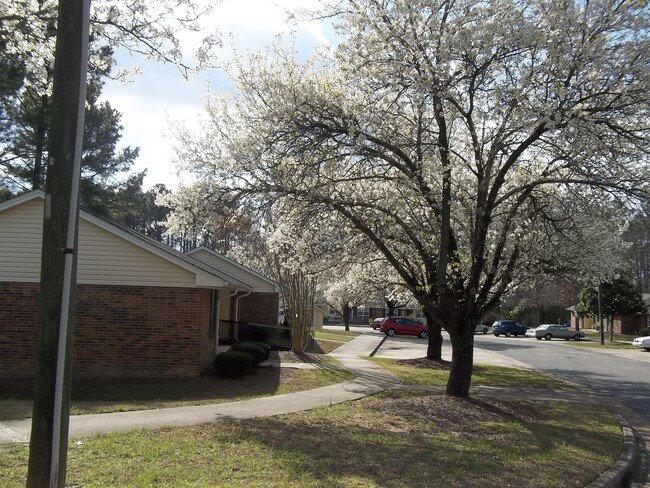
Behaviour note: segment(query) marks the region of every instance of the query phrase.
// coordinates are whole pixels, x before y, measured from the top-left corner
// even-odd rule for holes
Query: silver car
[[[634,339],[632,345],[636,347],[642,348],[650,352],[650,336],[647,336],[643,337],[639,337]]]
[[[577,341],[586,336],[582,331],[577,331],[569,328],[563,325],[549,324],[543,324],[535,329],[532,329],[526,332],[526,336],[534,337],[538,340],[544,339],[546,340],[550,340],[554,338],[561,338],[567,340],[572,339]]]
[[[490,328],[489,326],[482,324],[478,324],[475,329],[475,333],[478,333],[487,334]]]

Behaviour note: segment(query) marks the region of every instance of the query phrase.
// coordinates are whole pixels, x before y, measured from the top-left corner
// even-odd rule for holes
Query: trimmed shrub
[[[646,336],[650,335],[650,328],[646,327],[642,327],[644,328],[639,329],[637,334],[640,336]]]
[[[230,349],[227,351],[217,354],[214,360],[214,368],[220,375],[232,378],[240,377],[249,372],[253,364],[253,356],[247,352]]]
[[[270,355],[271,347],[267,344],[263,342],[248,340],[244,341],[241,341],[237,343],[240,344],[253,344],[262,348],[265,352],[265,360],[267,360],[268,359]]]
[[[263,348],[258,345],[254,344],[250,342],[239,342],[231,346],[232,350],[244,352],[249,354],[252,356],[254,365],[260,364],[262,362],[266,359],[266,352]]]

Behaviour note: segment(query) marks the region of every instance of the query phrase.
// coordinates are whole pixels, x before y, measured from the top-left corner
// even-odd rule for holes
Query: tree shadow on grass
[[[581,426],[568,424],[554,425],[552,415],[542,419],[535,418],[540,405],[490,404],[481,401],[452,399],[439,395],[406,394],[402,392],[391,393],[339,406],[320,409],[295,416],[278,417],[238,424],[236,437],[263,444],[270,457],[287,469],[291,479],[312,486],[317,479],[320,486],[361,486],[410,487],[414,486],[485,487],[584,486],[593,478],[594,474],[575,464],[573,459],[560,459],[556,465],[554,458],[565,456],[562,446],[575,446],[601,457],[602,447],[612,440],[611,435],[582,431]],[[536,477],[530,478],[531,462],[535,465]],[[558,484],[557,469],[563,473],[561,481],[568,484]],[[521,419],[512,414],[523,409],[525,413]]]
[[[191,377],[159,378],[73,378],[72,390],[71,411],[76,414],[95,413],[114,411],[137,410],[199,404],[228,402],[275,394],[281,385],[289,383],[301,373],[297,371],[284,371],[278,367],[255,368],[248,374],[240,378],[233,379],[210,375]],[[20,378],[22,379],[0,380],[0,401],[6,407],[0,415],[0,419],[23,418],[31,415],[31,402],[33,391],[33,378]]]

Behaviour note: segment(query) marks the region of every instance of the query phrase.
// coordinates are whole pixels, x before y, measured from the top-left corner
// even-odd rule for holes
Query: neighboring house
[[[636,335],[641,328],[646,327],[650,327],[650,294],[642,294],[646,309],[645,314],[622,316],[617,316],[613,317],[613,329],[614,333],[628,335]],[[577,317],[575,311],[575,305],[566,309],[571,312],[571,327],[576,327],[588,329],[600,329],[599,318],[597,315],[591,316]],[[610,331],[609,317],[603,315],[603,327],[605,331]]]
[[[313,320],[312,324],[314,330],[322,330],[325,321],[325,317],[328,311],[325,307],[315,305],[313,308]]]
[[[374,303],[376,304],[366,304],[353,309],[351,323],[358,324],[363,324],[367,325],[371,323],[373,319],[380,317],[387,317],[389,314],[389,309],[383,305]],[[427,323],[421,309],[417,305],[407,305],[409,306],[396,308],[393,312],[393,316],[402,317],[410,317],[423,323]]]
[[[279,296],[274,283],[253,271],[208,249],[200,248],[185,254],[88,212],[80,210],[73,374],[78,377],[125,376],[178,376],[197,375],[211,364],[218,346],[220,320],[248,321],[272,325],[276,324]],[[36,190],[0,203],[0,377],[32,376],[34,370],[40,271],[44,192]]]

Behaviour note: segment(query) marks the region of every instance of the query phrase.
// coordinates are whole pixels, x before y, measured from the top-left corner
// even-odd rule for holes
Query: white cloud
[[[186,81],[175,66],[154,63],[124,52],[116,56],[118,66],[128,67],[134,64],[140,66],[142,74],[128,84],[107,81],[102,96],[122,114],[121,124],[124,128],[121,142],[123,146],[140,147],[140,155],[133,168],[137,171],[147,169],[146,187],[160,182],[172,187],[180,183],[173,163],[174,154],[171,122],[184,121],[190,128],[195,125],[202,111],[201,100],[209,83],[213,92],[229,90],[229,82],[223,73],[216,70],[203,72],[190,81]],[[289,22],[288,12],[296,8],[306,8],[317,4],[317,0],[225,0],[214,8],[211,16],[203,21],[208,32],[218,29],[224,37],[224,48],[218,52],[219,62],[225,62],[232,54],[230,37],[237,51],[260,50],[272,43],[276,35],[293,33],[300,56],[307,58],[316,46],[329,43],[326,28],[321,22]],[[184,54],[190,56],[195,51],[206,32],[199,35],[189,33],[180,35]]]

